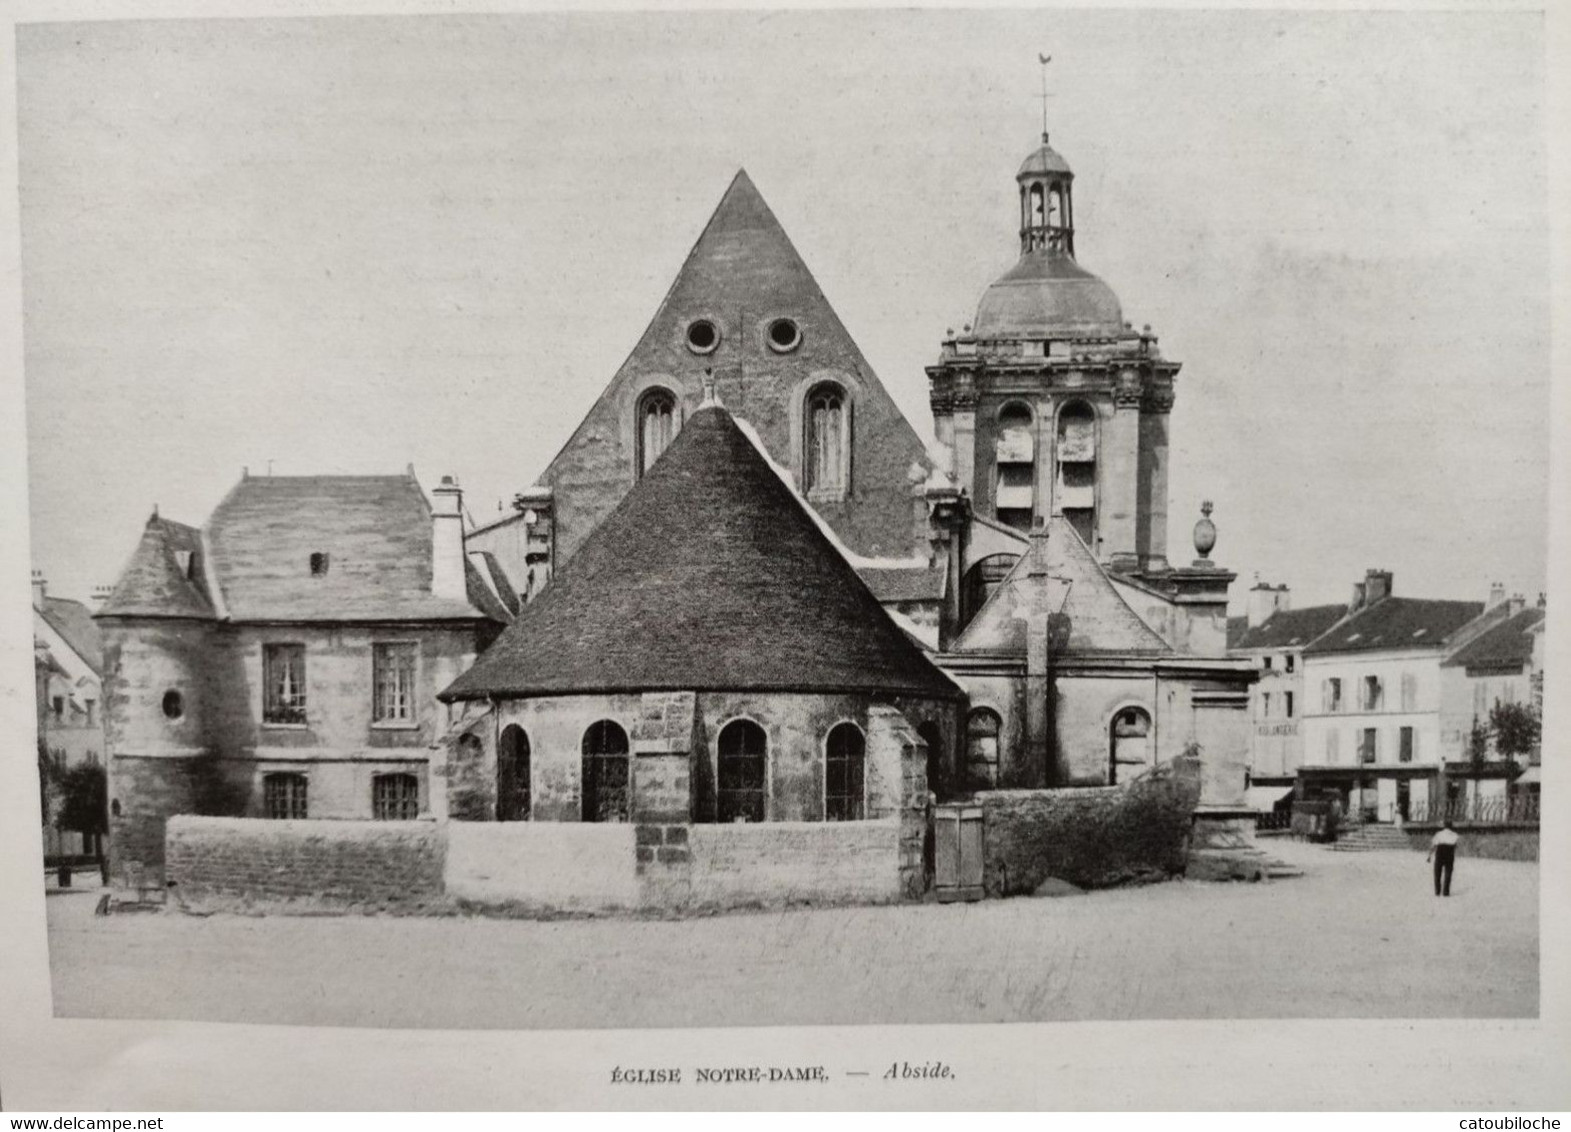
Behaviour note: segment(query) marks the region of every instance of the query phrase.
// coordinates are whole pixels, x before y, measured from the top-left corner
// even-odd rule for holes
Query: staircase
[[[1368,823],[1343,827],[1331,847],[1334,851],[1349,852],[1365,852],[1379,850],[1411,850],[1412,844],[1408,835],[1402,830],[1394,826],[1375,823]]]

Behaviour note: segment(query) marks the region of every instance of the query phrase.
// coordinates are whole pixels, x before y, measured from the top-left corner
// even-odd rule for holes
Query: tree
[[[37,740],[37,763],[40,791],[41,824],[47,827],[50,823],[51,801],[51,785],[54,774],[54,769],[44,737],[40,734]]]
[[[1497,751],[1504,756],[1513,760],[1529,755],[1539,742],[1541,733],[1541,721],[1539,711],[1529,705],[1497,701],[1491,710],[1489,720],[1489,729],[1494,738]]]
[[[1487,758],[1490,729],[1475,715],[1468,739],[1468,751],[1469,759],[1474,763],[1482,763]]]
[[[55,824],[60,830],[72,830],[84,835],[101,836],[107,832],[107,776],[103,765],[96,763],[84,763],[67,769],[59,775],[61,802]]]

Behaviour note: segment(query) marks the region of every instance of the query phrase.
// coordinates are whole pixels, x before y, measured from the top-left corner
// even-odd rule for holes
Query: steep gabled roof
[[[1476,602],[1386,597],[1348,617],[1304,648],[1305,656],[1385,650],[1442,648],[1450,636],[1483,613],[1483,604]]]
[[[199,529],[159,517],[155,512],[146,525],[132,557],[97,617],[131,616],[210,619],[215,617],[214,604],[202,565],[202,539]]]
[[[1068,520],[1056,515],[1046,523],[1044,577],[1071,583],[1062,611],[1070,620],[1070,636],[1065,655],[1121,654],[1166,655],[1174,650],[1126,603]],[[951,651],[1025,653],[1025,623],[1021,615],[1041,601],[1034,584],[1041,579],[1031,573],[1039,536],[1033,536],[1031,549],[1019,559],[957,640]]]
[[[695,412],[666,452],[471,669],[441,694],[444,700],[621,690],[690,689],[853,691],[952,698],[960,692],[888,616],[851,566],[724,409],[710,405]]]
[[[1243,615],[1228,616],[1226,629],[1227,635],[1227,644],[1229,649],[1238,648],[1240,642],[1248,631],[1248,617]]]
[[[433,552],[432,511],[413,474],[386,476],[243,476],[212,514],[207,529],[215,573],[231,618],[236,621],[342,621],[507,618],[466,561],[469,600],[444,599],[432,595]],[[309,568],[312,554],[328,554],[326,573],[315,577]]]
[[[1527,608],[1464,644],[1442,662],[1443,666],[1456,666],[1485,668],[1528,664],[1532,659],[1535,641],[1535,631],[1544,621],[1546,611],[1542,608]]]
[[[789,467],[797,440],[792,434],[790,401],[804,397],[810,383],[828,378],[844,383],[852,392],[851,466],[854,470],[854,499],[814,504],[848,547],[865,556],[906,555],[913,541],[909,513],[911,483],[926,477],[931,464],[921,439],[885,389],[772,210],[745,171],[738,171],[701,231],[644,332],[594,404],[540,476],[540,484],[554,489],[557,562],[565,562],[635,481],[635,430],[625,426],[630,407],[642,389],[655,384],[670,390],[679,402],[678,420],[701,402],[703,369],[710,368],[722,402],[754,428],[775,460]],[[687,345],[687,329],[697,318],[711,321],[720,335],[711,352],[697,356]],[[781,351],[770,347],[765,332],[775,318],[790,318],[800,330],[797,346]]]
[[[1250,628],[1246,626],[1235,641],[1230,638],[1229,649],[1288,649],[1305,647],[1330,629],[1346,615],[1346,605],[1332,604],[1293,610],[1277,610],[1260,625]]]
[[[56,597],[45,597],[43,608],[37,611],[49,625],[92,671],[101,675],[103,670],[103,643],[101,634],[88,608],[80,602]]]
[[[858,569],[859,575],[878,599],[885,603],[927,601],[940,601],[944,597],[946,586],[946,571],[941,567],[863,567]]]

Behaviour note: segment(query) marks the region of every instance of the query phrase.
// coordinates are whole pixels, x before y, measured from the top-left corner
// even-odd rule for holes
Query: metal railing
[[[1519,794],[1505,797],[1449,799],[1431,803],[1415,802],[1410,807],[1407,821],[1417,823],[1452,821],[1457,823],[1486,824],[1537,823],[1540,818],[1540,796],[1536,794]]]

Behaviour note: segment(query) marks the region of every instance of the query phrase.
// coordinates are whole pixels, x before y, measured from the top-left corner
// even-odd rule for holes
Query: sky
[[[1201,500],[1214,501],[1218,563],[1237,571],[1235,606],[1255,577],[1291,586],[1294,606],[1342,600],[1367,567],[1393,570],[1397,595],[1482,599],[1492,581],[1533,598],[1546,584],[1550,308],[1542,16],[1531,13],[804,11],[112,22],[21,26],[17,46],[24,338],[33,559],[56,594],[81,597],[117,578],[150,511],[199,525],[241,473],[417,472],[425,486],[453,473],[482,523],[544,468],[635,344],[736,169],[746,167],[879,376],[922,436],[931,437],[924,368],[1017,254],[1014,172],[1041,132],[1037,51],[1049,52],[1051,139],[1074,167],[1077,257],[1183,365],[1172,423],[1170,558],[1185,562]]]

